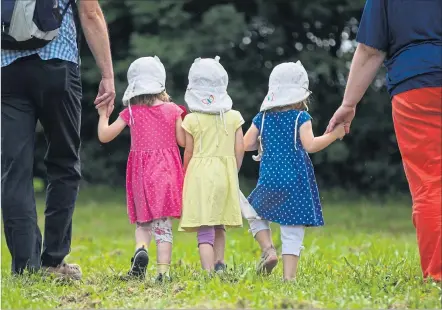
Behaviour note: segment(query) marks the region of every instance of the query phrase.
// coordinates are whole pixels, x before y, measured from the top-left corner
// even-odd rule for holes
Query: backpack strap
[[[70,5],[72,7],[74,22],[76,30],[76,40],[78,52],[78,65],[80,65],[80,55],[81,47],[82,35],[82,31],[79,14],[77,3],[78,0],[69,0],[69,2],[63,12],[63,17],[66,13]],[[87,0],[82,0],[85,1]]]
[[[59,27],[61,27],[62,21],[68,10],[71,5],[73,9],[75,5],[76,7],[76,0],[69,0],[68,3],[63,10],[61,14],[60,24]]]

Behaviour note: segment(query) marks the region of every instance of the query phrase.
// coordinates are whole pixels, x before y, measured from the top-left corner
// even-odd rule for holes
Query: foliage
[[[149,278],[144,281],[123,281],[119,277],[128,270],[134,249],[133,232],[135,227],[129,224],[125,214],[124,193],[94,188],[81,191],[77,209],[74,216],[74,234],[72,251],[68,261],[80,263],[85,277],[81,283],[65,283],[42,278],[38,275],[18,277],[10,276],[10,258],[4,238],[1,245],[2,309],[49,308],[174,308],[266,308],[361,308],[406,309],[440,308],[441,286],[422,282],[414,230],[409,218],[409,211],[397,201],[371,206],[365,201],[350,203],[341,201],[335,204],[325,201],[326,228],[307,229],[304,249],[300,263],[297,283],[282,283],[282,264],[277,265],[275,274],[268,277],[260,277],[255,274],[254,267],[260,255],[259,249],[246,227],[227,231],[226,261],[230,270],[224,275],[210,278],[200,271],[200,267],[195,234],[175,232],[173,256],[171,270],[174,282],[160,285],[154,283],[151,278],[155,277],[155,248],[153,244],[150,248]],[[273,232],[277,250],[281,250],[278,227],[274,227]],[[40,222],[42,228],[44,203],[38,198]]]
[[[168,91],[177,103],[184,104],[183,96],[187,82],[187,74],[191,64],[196,57],[213,57],[218,54],[230,77],[229,91],[234,101],[234,108],[240,110],[246,120],[245,131],[256,113],[266,93],[269,74],[274,66],[281,62],[301,60],[310,76],[313,101],[311,108],[316,133],[321,134],[341,100],[351,57],[355,44],[354,40],[364,0],[306,0],[290,1],[238,0],[232,1],[176,0],[161,1],[109,0],[102,3],[109,26],[115,70],[117,93],[117,110],[121,109],[121,100],[126,84],[126,72],[130,63],[138,57],[157,54],[166,66]],[[364,98],[349,136],[322,152],[312,156],[319,182],[324,187],[339,186],[361,190],[387,192],[407,189],[400,157],[393,130],[389,99],[384,86],[384,71]],[[92,104],[99,81],[99,74],[87,46],[83,43],[82,60],[84,96],[83,107],[83,171],[86,182],[124,185],[125,166],[129,145],[129,135],[128,131],[115,141],[107,145],[100,145],[96,137],[97,116]],[[241,173],[248,178],[256,178],[258,167],[247,154]],[[42,176],[44,147],[41,143],[38,148],[36,172]]]

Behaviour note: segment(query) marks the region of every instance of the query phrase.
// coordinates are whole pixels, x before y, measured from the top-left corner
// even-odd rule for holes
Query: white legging
[[[294,255],[299,256],[303,248],[303,243],[305,228],[304,226],[294,226],[280,225],[282,246],[282,255]],[[264,230],[270,230],[270,225],[269,221],[263,220],[253,219],[248,220],[251,232],[254,238],[258,232]]]

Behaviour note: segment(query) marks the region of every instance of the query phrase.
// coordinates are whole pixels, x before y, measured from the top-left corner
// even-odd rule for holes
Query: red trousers
[[[393,107],[393,118],[396,135],[413,201],[413,209],[412,218],[416,230],[422,270],[424,278],[430,277],[436,280],[441,280],[442,267],[441,258],[441,216],[442,158],[441,154],[442,134],[442,87],[435,87],[411,90],[394,96],[392,101]]]

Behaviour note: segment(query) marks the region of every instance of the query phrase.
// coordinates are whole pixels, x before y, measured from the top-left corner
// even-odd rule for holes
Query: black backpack
[[[70,6],[76,11],[76,0],[70,0],[64,9],[59,6],[59,0],[1,0],[1,21],[2,29],[1,48],[5,50],[31,50],[41,48],[45,46],[57,37],[64,16]]]

